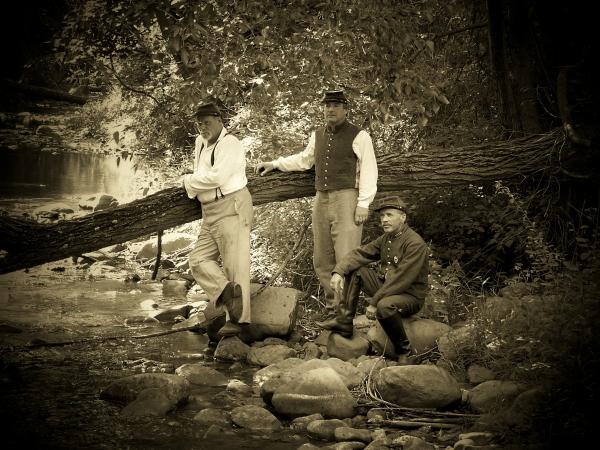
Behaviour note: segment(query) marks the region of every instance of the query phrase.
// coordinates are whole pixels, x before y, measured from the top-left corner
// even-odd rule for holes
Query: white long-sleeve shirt
[[[352,145],[352,149],[358,160],[356,166],[356,186],[358,189],[358,200],[357,205],[361,207],[368,208],[370,204],[373,200],[377,191],[377,186],[378,170],[373,145],[370,135],[366,131],[361,130],[354,139]],[[313,131],[310,136],[309,141],[306,147],[302,152],[285,157],[281,157],[271,162],[275,168],[285,172],[294,171],[304,171],[310,169],[315,163],[315,132]]]
[[[217,190],[224,195],[234,192],[246,186],[247,184],[245,155],[240,142],[235,136],[228,134],[224,126],[216,142],[209,146],[206,140],[200,135],[195,139],[194,172],[183,176],[183,183],[189,198],[197,198],[202,204],[214,201]],[[214,149],[214,165],[211,165],[211,155]]]

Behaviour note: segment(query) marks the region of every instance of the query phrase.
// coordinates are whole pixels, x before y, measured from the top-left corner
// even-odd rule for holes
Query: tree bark
[[[182,187],[174,187],[109,210],[103,210],[77,219],[61,221],[53,224],[41,224],[25,219],[0,216],[0,249],[6,252],[0,259],[0,274],[80,254],[153,233],[199,219],[202,215],[200,204],[195,200],[190,200]],[[379,173],[378,192],[448,187],[453,185],[476,184],[497,180],[505,180],[524,176],[544,169],[553,165],[560,143],[565,140],[562,132],[558,129],[550,133],[497,143],[487,143],[454,149],[432,149],[415,154],[388,154],[378,158]],[[315,194],[313,171],[288,173],[274,172],[262,177],[254,175],[249,168],[248,174],[249,182],[248,187],[252,194],[254,205],[310,196]]]

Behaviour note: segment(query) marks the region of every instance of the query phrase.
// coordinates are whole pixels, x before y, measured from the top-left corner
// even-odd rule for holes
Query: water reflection
[[[0,148],[0,198],[9,199],[49,197],[54,199],[74,195],[85,195],[103,192],[117,197],[121,203],[133,200],[136,193],[134,188],[136,160],[128,154],[119,157],[67,152],[56,153],[26,150],[13,151]]]

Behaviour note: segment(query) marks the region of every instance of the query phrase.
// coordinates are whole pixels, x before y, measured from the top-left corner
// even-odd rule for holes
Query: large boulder
[[[214,357],[219,360],[228,361],[246,361],[250,347],[239,339],[236,335],[232,337],[226,337],[220,340],[215,350]]]
[[[143,416],[154,416],[161,417],[171,410],[177,405],[162,388],[149,388],[140,392],[137,398],[124,407],[121,413],[124,416],[136,417]]]
[[[298,302],[302,295],[300,291],[291,288],[273,287],[268,287],[257,295],[253,294],[263,286],[256,284],[252,284],[251,289],[252,294],[251,301],[251,309],[252,323],[244,329],[241,337],[245,342],[261,340],[270,336],[279,336],[284,337],[289,336],[295,327]]]
[[[454,362],[458,360],[462,348],[473,344],[476,330],[472,325],[468,325],[453,329],[452,329],[438,339],[438,350],[443,358],[447,361]]]
[[[482,382],[467,393],[467,401],[473,410],[480,413],[492,412],[510,406],[511,402],[522,392],[525,390],[524,386],[510,381],[494,380]]]
[[[370,345],[366,337],[361,333],[355,332],[351,338],[346,338],[337,333],[330,333],[327,344],[327,351],[328,355],[346,361],[364,355],[368,352]]]
[[[96,211],[103,210],[118,206],[119,202],[114,196],[104,193],[99,193],[79,202],[79,208],[86,210],[91,210]]]
[[[403,324],[413,352],[418,355],[426,352],[435,347],[439,338],[450,331],[451,327],[443,323],[429,319],[425,319],[413,316],[403,319]],[[371,328],[367,334],[367,338],[370,342],[373,348],[381,354],[385,348],[386,356],[392,356],[395,351],[393,344],[387,339],[387,335],[377,320],[375,326]]]
[[[265,367],[292,357],[296,357],[298,353],[294,349],[282,344],[278,344],[276,345],[270,345],[258,347],[251,347],[247,356],[247,362],[253,365]]]
[[[176,374],[184,378],[194,385],[211,386],[215,387],[220,386],[227,386],[229,381],[227,377],[218,371],[212,368],[199,363],[194,363],[190,364],[185,364],[179,367],[175,371]]]
[[[189,396],[190,388],[189,382],[184,378],[177,375],[160,373],[144,373],[122,378],[111,383],[108,387],[101,391],[100,395],[102,399],[113,400],[123,402],[129,402],[135,399],[143,390],[151,388],[159,388],[165,391],[169,399],[178,403],[184,400]]]
[[[282,426],[279,420],[275,416],[265,409],[254,405],[246,405],[234,408],[231,412],[231,421],[240,427],[257,431],[276,431],[281,430]]]
[[[405,366],[398,366],[381,369],[375,377],[375,385],[382,399],[405,407],[428,408],[442,408],[460,400],[462,394],[458,382],[445,370],[433,365],[409,365]]]
[[[318,413],[330,418],[344,418],[353,416],[356,403],[350,392],[336,371],[330,368],[320,368],[305,372],[276,389],[272,397],[272,404],[277,412],[291,416],[300,416]]]

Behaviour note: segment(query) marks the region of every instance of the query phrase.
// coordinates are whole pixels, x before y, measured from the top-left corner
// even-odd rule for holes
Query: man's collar
[[[337,133],[341,130],[346,127],[348,123],[346,118],[344,121],[339,124],[335,125],[331,125],[327,124],[325,128],[328,133],[333,133],[333,134]]]
[[[223,126],[221,131],[218,137],[214,143],[213,144],[209,144],[208,141],[203,138],[202,137],[205,147],[209,147],[213,145],[216,145],[227,133],[227,131],[225,127]]]
[[[390,239],[396,239],[400,237],[408,228],[408,224],[406,223],[404,223],[397,232],[393,233],[388,233]]]

